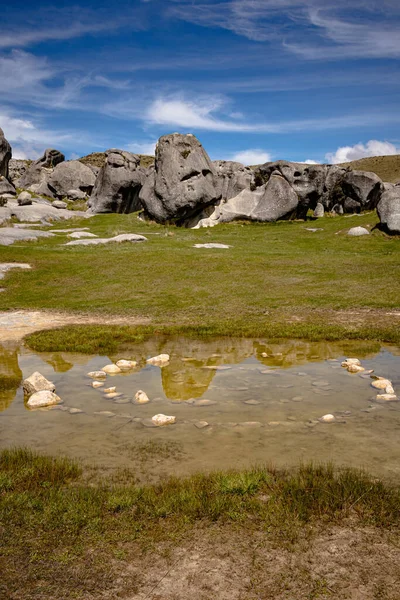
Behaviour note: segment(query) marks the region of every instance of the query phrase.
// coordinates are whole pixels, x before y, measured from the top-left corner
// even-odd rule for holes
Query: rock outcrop
[[[170,221],[181,222],[191,217],[209,205],[215,205],[221,198],[221,185],[215,168],[201,144],[196,137],[190,134],[186,135],[176,133],[161,137],[156,147],[155,168],[150,172],[140,193],[140,198],[147,216],[161,223]]]
[[[381,223],[381,227],[390,234],[395,234],[400,235],[400,186],[397,185],[384,191],[377,206],[377,212]]]
[[[244,190],[250,190],[254,183],[254,170],[238,162],[221,160],[219,161],[212,161],[221,184],[221,198],[223,202],[239,195]]]
[[[119,213],[130,213],[141,209],[142,205],[139,199],[139,193],[146,179],[146,171],[139,166],[140,162],[139,156],[117,149],[111,149],[106,152],[106,161],[104,166],[100,170],[95,183],[91,198],[89,200],[88,205],[92,213],[106,213],[110,212]]]
[[[5,137],[2,129],[0,127],[0,175],[8,179],[9,171],[9,162],[11,158],[12,153],[11,152],[11,147]]]
[[[92,192],[96,179],[95,175],[91,168],[83,164],[77,160],[73,160],[60,162],[54,169],[48,178],[47,183],[54,195],[60,198],[67,197],[70,190],[79,190],[87,194]]]
[[[48,185],[49,179],[53,172],[53,169],[59,164],[65,160],[64,154],[54,149],[46,149],[42,157],[31,164],[28,169],[24,172],[22,176],[16,183],[17,186],[34,192],[40,195],[46,195],[50,197],[54,197],[54,194]]]

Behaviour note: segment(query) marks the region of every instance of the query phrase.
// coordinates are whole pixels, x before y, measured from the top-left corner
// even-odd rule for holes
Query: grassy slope
[[[262,567],[255,566],[252,539],[259,534],[259,543],[273,552],[279,546],[293,554],[306,552],[313,540],[327,525],[346,526],[348,536],[356,528],[368,527],[371,541],[377,542],[382,553],[384,532],[391,532],[394,551],[399,522],[400,488],[379,481],[355,470],[341,470],[328,466],[309,465],[290,472],[259,467],[239,472],[219,472],[182,479],[172,478],[151,486],[137,486],[134,473],[123,471],[113,480],[84,481],[79,465],[66,459],[41,456],[29,450],[13,449],[0,452],[0,518],[2,542],[0,552],[0,594],[3,599],[92,598],[134,598],[133,594],[144,590],[143,575],[150,576],[151,588],[166,574],[156,566],[162,551],[166,557],[191,533],[198,534],[197,544],[212,527],[216,534],[207,551],[215,570],[222,572],[216,541],[224,535],[224,543],[233,553],[238,535],[245,541],[242,552],[255,579],[262,577]],[[263,581],[253,581],[243,598],[296,598],[300,600],[327,596],[314,593],[313,577],[309,577],[305,590],[296,589],[296,596],[284,594],[288,582],[274,582],[274,595],[262,595]],[[331,597],[344,598],[339,589],[348,569],[343,566],[337,588]],[[220,596],[212,588],[204,594],[192,596],[211,599]],[[295,573],[294,582],[297,586],[304,582],[301,574]],[[175,588],[169,598],[185,598]],[[385,565],[385,572],[396,558],[394,554]],[[143,597],[166,598],[162,596],[143,593]],[[191,543],[192,551],[196,541],[195,535]],[[295,547],[302,539],[305,546]],[[395,598],[377,595],[373,598]],[[204,576],[197,568],[196,576]]]
[[[274,224],[229,224],[206,230],[191,230],[141,223],[135,215],[101,215],[72,225],[90,226],[91,231],[101,236],[109,236],[124,232],[142,233],[148,236],[148,243],[112,245],[104,247],[62,247],[68,239],[65,234],[42,242],[21,244],[0,248],[0,262],[30,262],[34,268],[30,271],[11,271],[3,282],[7,292],[0,294],[0,310],[29,308],[81,312],[95,312],[105,316],[114,314],[149,317],[153,325],[192,329],[224,334],[280,334],[291,337],[294,326],[302,336],[301,326],[312,327],[320,337],[339,327],[349,330],[367,328],[375,338],[374,328],[382,328],[387,318],[388,341],[396,341],[392,318],[383,314],[400,306],[400,288],[393,283],[400,280],[399,240],[388,237],[378,231],[361,238],[346,237],[344,230],[355,225],[374,226],[377,222],[376,213],[359,217],[326,218],[316,224],[324,230],[313,233],[305,230],[313,222],[282,222]],[[193,243],[221,242],[232,246],[227,250],[194,249]],[[382,319],[375,312],[370,319],[365,309],[383,310]],[[352,311],[345,315],[337,311]]]
[[[374,172],[385,182],[396,183],[400,180],[400,155],[370,157],[350,162],[344,163],[339,166],[348,167],[353,170],[360,170]]]

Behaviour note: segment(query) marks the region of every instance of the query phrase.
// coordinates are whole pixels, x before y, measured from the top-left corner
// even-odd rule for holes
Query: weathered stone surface
[[[383,186],[381,179],[374,173],[354,170],[346,172],[341,183],[341,186],[345,195],[354,202],[358,203],[362,210],[375,208],[380,198]],[[346,201],[344,207],[346,212],[352,212],[350,209],[346,210]],[[356,208],[354,204],[349,206]]]
[[[107,377],[107,373],[101,370],[97,370],[99,371],[94,371],[87,373],[87,376],[93,379],[104,379]]]
[[[11,147],[5,137],[2,129],[0,127],[0,176],[5,176],[3,177],[8,178],[9,174],[9,162],[11,158]]]
[[[314,211],[313,216],[315,218],[319,218],[324,217],[324,207],[322,203],[317,203],[317,205]]]
[[[35,408],[41,408],[56,405],[62,402],[61,398],[51,391],[43,390],[44,391],[39,391],[35,393],[31,396],[27,402],[27,406],[32,409]]]
[[[116,362],[116,365],[122,370],[129,370],[134,368],[137,366],[137,362],[136,361],[121,359]]]
[[[53,207],[59,209],[66,209],[68,205],[67,204],[66,202],[59,200],[55,200],[52,204]]]
[[[216,249],[229,249],[230,247],[231,246],[219,243],[207,243],[203,244],[196,244],[192,247],[197,248]]]
[[[9,173],[8,178],[15,186],[18,181],[28,169],[32,161],[20,159],[11,159],[9,162]]]
[[[74,200],[72,201],[79,200],[87,200],[87,193],[81,190],[71,189],[67,191],[66,197],[70,200]]]
[[[34,372],[31,376],[24,380],[23,385],[24,392],[29,395],[42,391],[49,391],[53,392],[55,389],[54,383],[46,379],[42,374],[38,372]]]
[[[14,187],[10,182],[5,176],[0,175],[0,196],[8,195],[13,197],[16,195],[16,191]]]
[[[97,238],[98,236],[90,232],[86,231],[76,231],[69,234],[68,233],[68,237],[75,239],[93,238]]]
[[[336,421],[336,419],[334,415],[330,414],[327,414],[323,416],[319,419],[320,422],[327,423],[331,423]]]
[[[250,189],[254,183],[254,170],[238,162],[221,160],[219,161],[212,161],[218,177],[220,181],[222,201],[225,201],[235,197],[244,190],[250,190]]]
[[[370,233],[366,228],[362,227],[354,227],[350,229],[347,234],[349,236],[353,236],[357,237],[358,236],[369,235]]]
[[[3,279],[6,273],[12,269],[16,269],[31,270],[32,266],[26,263],[0,263],[0,279]]]
[[[10,227],[4,227],[0,229],[0,245],[7,246],[11,245],[16,242],[21,241],[36,241],[40,238],[47,238],[52,237],[55,235],[50,232],[45,232],[38,230],[21,229]]]
[[[146,171],[139,166],[140,162],[139,156],[128,152],[116,149],[111,149],[106,152],[106,163],[100,170],[96,180],[93,192],[88,202],[89,209],[93,213],[106,213],[110,212],[119,213],[130,213],[141,209],[142,205],[139,199],[139,193],[146,179]]]
[[[56,196],[60,198],[67,196],[69,191],[73,189],[77,189],[89,194],[92,192],[96,178],[92,170],[87,166],[77,160],[72,160],[70,161],[62,162],[58,164],[50,175],[47,182],[50,188]]]
[[[207,206],[218,202],[221,197],[221,183],[218,178],[215,168],[204,149],[196,137],[190,134],[186,135],[176,133],[161,137],[156,147],[155,170],[150,172],[140,193],[140,199],[148,216],[158,222],[176,221],[178,222],[191,217]]]
[[[296,192],[282,176],[277,173],[273,173],[270,178],[266,186],[265,192],[253,213],[254,220],[265,222],[275,221],[279,219],[287,219],[295,216],[299,202],[299,199]]]
[[[150,401],[146,393],[142,390],[138,390],[135,395],[135,402],[139,404],[144,404],[150,402]]]
[[[65,220],[78,217],[85,218],[90,217],[86,212],[80,211],[71,211],[64,209],[59,209],[55,208],[49,203],[39,203],[34,201],[32,205],[24,206],[18,206],[18,204],[9,202],[7,206],[10,210],[11,216],[15,217],[18,221],[25,223],[47,222]]]
[[[33,191],[38,194],[42,194],[53,198],[53,192],[48,186],[48,181],[54,169],[57,165],[65,160],[64,154],[54,149],[47,149],[41,158],[32,163],[22,176],[16,183],[19,187]]]
[[[377,212],[380,219],[381,225],[389,234],[400,235],[400,186],[394,186],[393,188],[384,191],[377,206]]]
[[[111,374],[113,375],[121,373],[121,370],[117,365],[113,364],[107,364],[109,365],[105,365],[101,370],[107,374]]]
[[[138,242],[147,241],[147,238],[143,236],[135,234],[120,234],[120,235],[110,238],[85,239],[79,240],[75,240],[67,243],[66,246],[70,246],[83,245],[81,246],[106,244],[116,242],[114,243],[131,242]]]

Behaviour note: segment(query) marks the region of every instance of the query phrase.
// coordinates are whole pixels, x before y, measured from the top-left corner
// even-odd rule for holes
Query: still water
[[[0,393],[0,447],[27,445],[41,452],[80,458],[86,465],[97,465],[107,470],[143,468],[143,448],[153,442],[153,454],[146,468],[156,477],[165,474],[186,474],[200,470],[248,466],[258,463],[293,466],[301,461],[333,461],[338,464],[361,466],[378,475],[397,476],[400,472],[400,402],[378,402],[369,375],[349,373],[339,365],[345,357],[358,357],[365,368],[392,381],[396,392],[400,396],[400,349],[373,343],[311,343],[297,340],[280,342],[228,338],[203,341],[190,339],[156,337],[131,347],[117,356],[93,356],[65,353],[35,353],[22,346],[14,345],[0,346],[0,374],[24,379],[37,370],[56,384],[56,392],[63,400],[62,408],[33,410],[26,409],[22,387]],[[114,385],[119,396],[113,399],[105,398],[104,388],[93,389],[87,374],[120,359],[136,360],[139,364],[134,370],[107,378],[105,389]],[[159,413],[176,416],[176,424],[164,427],[149,427],[151,417]],[[161,368],[147,365],[146,358],[167,352],[171,357],[168,365]],[[150,399],[148,404],[138,405],[133,402],[137,390],[144,390]],[[335,414],[336,422],[328,425],[317,420],[328,413]],[[209,425],[198,428],[203,420]],[[164,452],[169,447],[174,451]]]

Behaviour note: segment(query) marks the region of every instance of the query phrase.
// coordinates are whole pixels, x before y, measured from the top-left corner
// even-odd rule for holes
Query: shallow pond
[[[358,357],[366,369],[392,380],[395,390],[400,394],[400,349],[372,343],[312,343],[300,341],[269,342],[265,340],[219,339],[205,342],[191,339],[156,337],[131,347],[117,356],[93,356],[64,353],[34,353],[22,346],[8,345],[0,348],[0,374],[18,377],[21,381],[37,370],[56,384],[56,392],[63,400],[62,406],[55,409],[30,410],[26,408],[22,388],[0,392],[0,446],[27,445],[39,451],[81,458],[86,464],[100,465],[106,469],[127,468],[136,470],[149,477],[172,473],[185,474],[200,470],[247,466],[257,463],[288,465],[311,460],[366,467],[372,473],[396,476],[400,471],[400,402],[378,402],[369,374],[351,374],[339,365],[345,357]],[[118,397],[111,399],[105,397],[104,388],[94,389],[87,374],[121,358],[136,360],[139,364],[134,370],[107,378],[105,387],[115,386]],[[176,416],[176,424],[164,427],[149,427],[152,416],[159,413]],[[146,365],[146,359],[161,353],[170,353],[170,363],[162,368]],[[133,398],[139,389],[144,390],[151,400],[148,404],[136,405]],[[337,421],[328,425],[317,420],[328,413],[335,415]],[[205,421],[209,424],[199,429],[200,421]],[[72,408],[83,411],[73,413]]]

